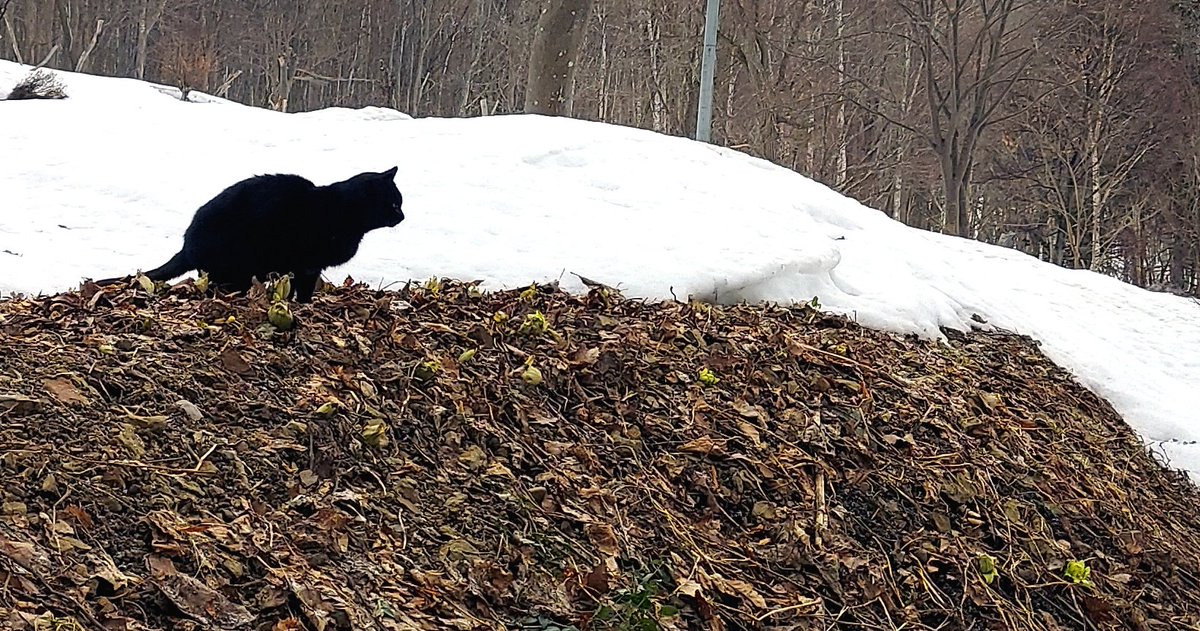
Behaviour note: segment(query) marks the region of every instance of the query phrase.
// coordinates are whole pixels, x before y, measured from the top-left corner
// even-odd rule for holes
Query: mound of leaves
[[[247,297],[209,296],[187,281],[175,286],[83,287],[75,293],[0,302],[0,627],[18,629],[461,629],[1185,629],[1200,625],[1200,496],[1186,479],[1159,466],[1111,408],[1051,363],[1024,337],[995,333],[954,334],[943,344],[881,334],[814,309],[638,302],[601,287],[575,297],[548,286],[484,295],[468,284],[440,283],[383,293],[347,283],[285,313],[257,288]]]

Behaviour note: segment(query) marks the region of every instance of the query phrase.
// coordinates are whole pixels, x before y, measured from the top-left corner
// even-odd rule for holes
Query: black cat
[[[163,266],[144,273],[153,281],[168,281],[195,269],[207,273],[210,283],[226,291],[244,291],[250,287],[252,276],[264,282],[270,273],[295,275],[292,284],[297,301],[309,302],[322,269],[348,262],[356,253],[364,235],[371,230],[398,225],[403,220],[402,197],[393,180],[398,169],[394,167],[382,173],[366,172],[333,184],[317,186],[301,176],[282,174],[256,176],[233,184],[197,210],[185,233],[183,248]],[[101,285],[122,281],[118,278],[98,281]]]

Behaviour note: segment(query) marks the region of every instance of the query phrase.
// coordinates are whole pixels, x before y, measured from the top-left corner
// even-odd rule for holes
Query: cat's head
[[[394,167],[386,171],[362,173],[351,179],[364,202],[364,227],[368,230],[387,227],[394,227],[405,219],[402,209],[403,197],[393,180],[399,168]]]

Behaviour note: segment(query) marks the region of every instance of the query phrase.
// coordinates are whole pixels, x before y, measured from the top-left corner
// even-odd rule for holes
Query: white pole
[[[716,58],[716,41],[719,17],[719,0],[707,0],[704,35],[704,43],[701,62],[701,74],[695,139],[704,142],[711,142],[713,88]]]

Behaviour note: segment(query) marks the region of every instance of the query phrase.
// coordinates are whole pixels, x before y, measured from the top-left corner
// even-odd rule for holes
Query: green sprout
[[[442,365],[436,358],[422,363],[418,365],[414,373],[416,378],[423,381],[431,379],[442,370]]]
[[[526,316],[519,330],[519,333],[526,334],[540,335],[545,333],[549,327],[546,317],[540,311],[536,311]]]
[[[1071,579],[1073,583],[1087,587],[1091,587],[1094,585],[1090,579],[1091,569],[1082,561],[1072,561],[1067,562],[1064,572],[1067,578]]]
[[[985,553],[979,555],[976,559],[977,568],[987,584],[991,584],[1000,576],[996,566],[996,559]]]

